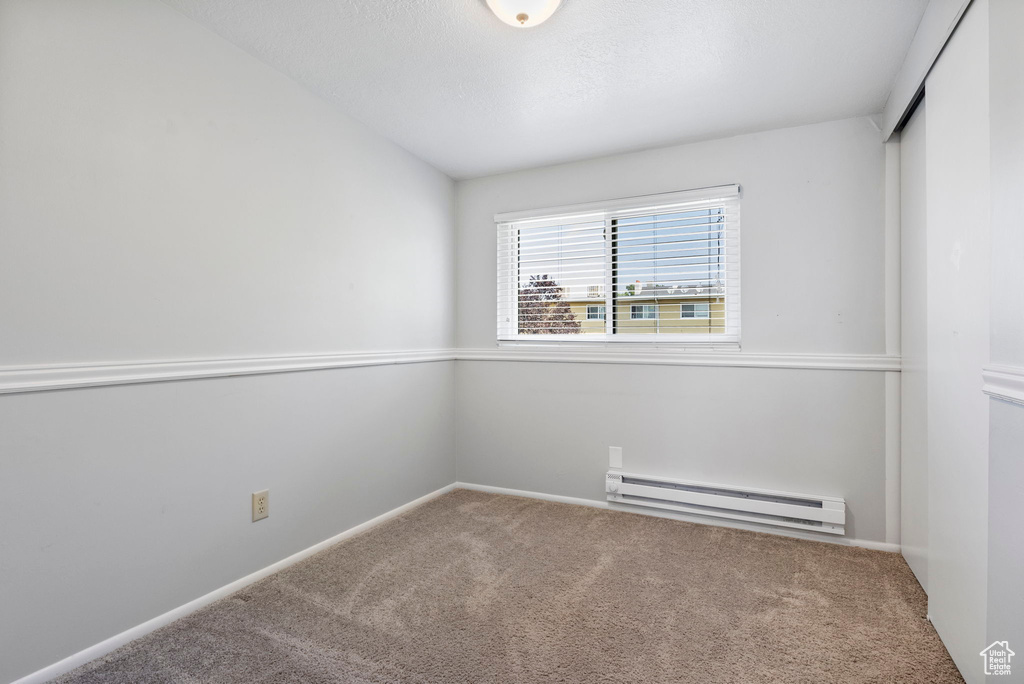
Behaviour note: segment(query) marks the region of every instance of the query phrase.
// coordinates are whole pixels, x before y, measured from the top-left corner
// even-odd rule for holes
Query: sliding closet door
[[[928,576],[929,612],[932,622],[969,684],[985,680],[978,656],[986,644],[989,417],[989,400],[981,391],[981,372],[990,358],[991,246],[989,20],[987,0],[975,0],[970,7],[927,78],[926,178],[927,230],[928,501]]]
[[[901,339],[903,369],[901,383],[902,392],[901,457],[901,540],[903,555],[927,593],[928,490],[927,437],[927,266],[925,133],[926,129],[925,101],[921,100],[902,132],[900,141],[901,171]]]

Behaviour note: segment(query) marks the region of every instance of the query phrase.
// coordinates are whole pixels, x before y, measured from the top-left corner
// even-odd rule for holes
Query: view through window
[[[728,187],[694,191],[538,212],[536,216],[520,214],[499,223],[498,286],[498,337],[502,340],[556,339],[646,341],[671,338],[676,341],[716,343],[739,342],[739,187]]]

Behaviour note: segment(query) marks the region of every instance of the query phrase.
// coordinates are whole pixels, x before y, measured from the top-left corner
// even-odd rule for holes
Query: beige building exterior
[[[702,334],[725,334],[725,305],[724,288],[717,286],[693,288],[670,288],[644,286],[634,294],[625,294],[617,297],[615,305],[615,331],[620,334],[686,333]],[[581,334],[602,334],[606,332],[607,305],[603,291],[591,288],[586,297],[577,297],[569,300],[571,311],[581,326]]]

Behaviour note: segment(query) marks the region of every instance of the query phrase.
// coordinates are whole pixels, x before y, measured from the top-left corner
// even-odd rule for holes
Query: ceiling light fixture
[[[488,5],[495,15],[505,23],[520,28],[527,28],[539,25],[551,17],[561,3],[561,0],[486,0]]]

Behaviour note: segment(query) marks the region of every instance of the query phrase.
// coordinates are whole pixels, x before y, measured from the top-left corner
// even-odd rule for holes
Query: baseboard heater
[[[652,476],[631,474],[613,470],[607,473],[606,488],[608,502],[649,507],[748,522],[841,535],[845,533],[845,501],[841,498],[808,495],[687,481]]]

